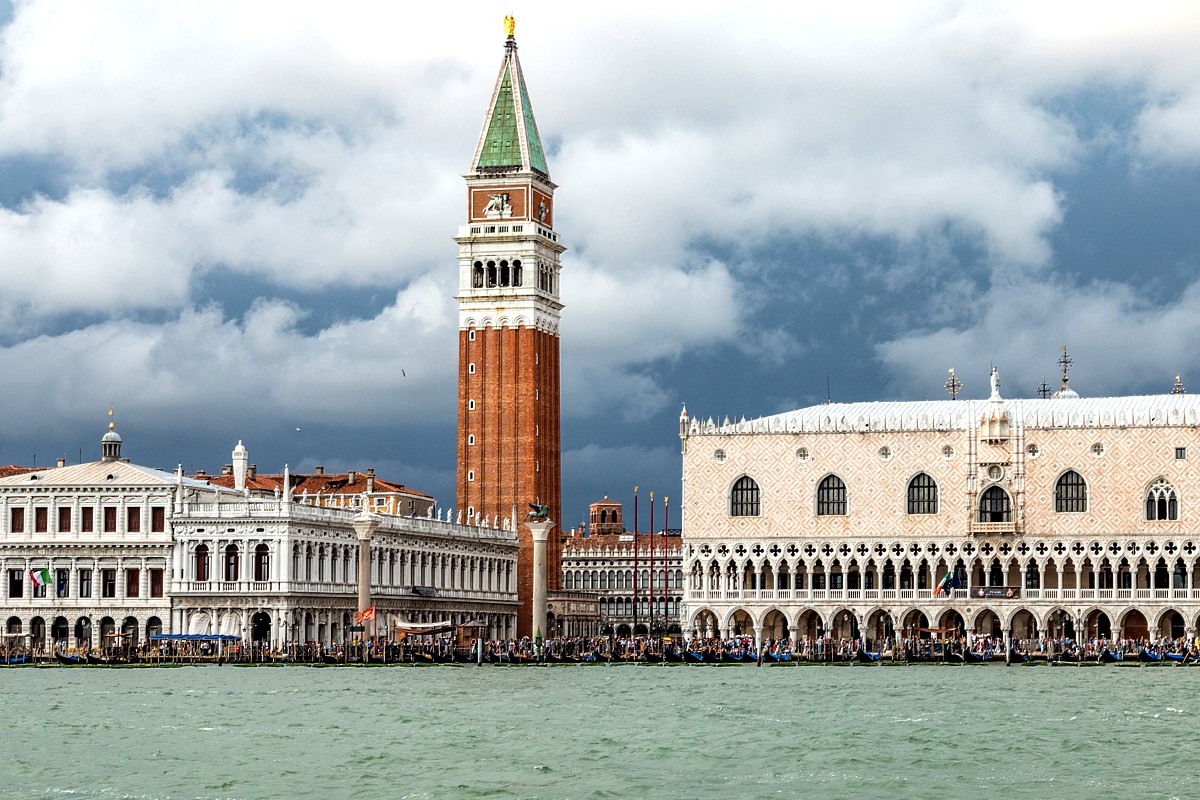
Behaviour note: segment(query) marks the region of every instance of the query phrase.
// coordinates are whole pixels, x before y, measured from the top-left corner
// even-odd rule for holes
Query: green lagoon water
[[[1200,668],[937,666],[887,667],[669,667],[625,666],[312,668],[307,667],[25,668],[0,670],[0,704],[8,723],[0,743],[0,797],[80,799],[309,798],[949,798],[1200,797]]]

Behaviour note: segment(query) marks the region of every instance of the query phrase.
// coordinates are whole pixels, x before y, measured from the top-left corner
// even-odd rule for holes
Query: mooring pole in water
[[[1006,666],[1011,666],[1011,634],[1010,630],[1005,630],[1004,633],[1005,657],[1005,662]]]

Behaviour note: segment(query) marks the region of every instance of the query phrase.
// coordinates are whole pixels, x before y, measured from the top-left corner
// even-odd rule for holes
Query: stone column
[[[358,565],[358,611],[364,611],[371,606],[371,561],[370,557],[372,536],[379,526],[379,518],[369,513],[364,506],[364,510],[354,518],[353,526],[359,542]]]
[[[548,632],[541,629],[546,625],[547,551],[548,533],[555,523],[549,519],[542,521],[530,521],[526,523],[532,533],[533,549],[533,578],[532,623],[531,629],[535,636],[540,630],[544,639]]]

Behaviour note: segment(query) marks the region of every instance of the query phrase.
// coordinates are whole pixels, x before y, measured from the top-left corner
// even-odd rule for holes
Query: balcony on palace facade
[[[971,524],[971,533],[975,535],[1013,535],[1017,533],[1017,525],[1014,521],[1004,522],[980,522],[976,521]]]
[[[838,589],[768,589],[760,590],[747,589],[743,590],[688,590],[685,594],[686,601],[691,603],[756,601],[800,603],[821,602],[872,602],[881,603],[915,601],[943,602],[952,599],[941,592],[936,598],[932,589],[868,589]],[[1177,601],[1200,600],[1200,588],[1083,589],[1055,589],[1021,589],[1019,598],[969,598],[967,589],[953,589],[953,600],[970,600],[982,604],[997,602],[1018,603],[1033,601],[1039,602],[1110,601]]]

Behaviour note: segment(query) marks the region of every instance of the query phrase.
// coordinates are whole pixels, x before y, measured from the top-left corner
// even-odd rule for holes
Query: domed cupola
[[[102,448],[102,462],[112,462],[119,461],[121,457],[122,438],[115,430],[115,423],[110,422],[108,431],[104,435],[101,440]]]

